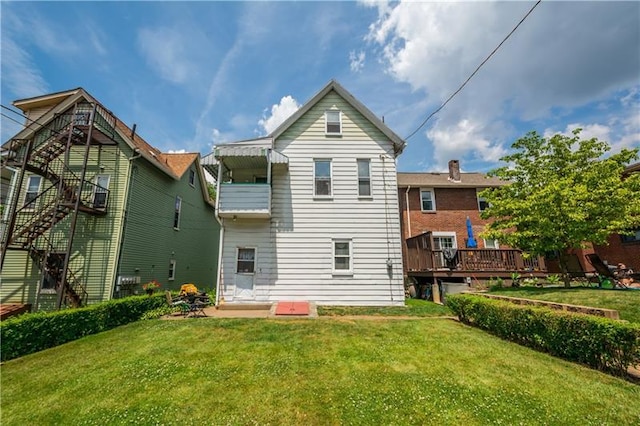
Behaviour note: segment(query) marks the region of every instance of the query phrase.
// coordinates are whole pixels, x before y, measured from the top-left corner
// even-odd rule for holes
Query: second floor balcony
[[[218,190],[216,202],[217,213],[220,218],[247,219],[263,219],[271,217],[272,190],[271,186],[272,168],[287,167],[288,163],[287,157],[271,148],[271,140],[267,138],[217,146],[212,153],[202,159],[202,166],[218,180]]]
[[[218,199],[218,215],[223,218],[269,218],[271,215],[271,186],[266,183],[222,183],[220,186],[220,191],[217,195]]]

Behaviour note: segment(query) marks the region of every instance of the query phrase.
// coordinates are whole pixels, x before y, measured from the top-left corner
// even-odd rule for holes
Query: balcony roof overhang
[[[214,176],[218,175],[219,164],[223,163],[226,169],[267,169],[269,162],[273,165],[288,165],[288,157],[270,148],[257,146],[246,146],[231,144],[216,146],[213,152],[202,158],[201,163],[205,169]]]

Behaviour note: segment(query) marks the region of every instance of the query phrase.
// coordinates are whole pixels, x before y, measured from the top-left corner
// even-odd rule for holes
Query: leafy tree
[[[547,139],[532,131],[511,145],[515,152],[502,158],[508,165],[489,172],[489,176],[496,176],[510,183],[504,186],[483,191],[481,195],[487,199],[489,206],[481,216],[486,219],[493,219],[482,234],[486,238],[495,238],[532,255],[541,255],[555,251],[562,253],[569,249],[583,247],[585,243],[605,244],[609,235],[613,233],[623,234],[640,225],[640,174],[635,174],[625,179],[621,178],[625,166],[638,158],[638,149],[622,149],[619,153],[603,157],[610,148],[608,144],[595,138],[580,140],[578,128],[571,137],[559,134]],[[564,256],[560,256],[560,266],[564,275],[565,286],[570,286]]]
[[[216,199],[216,187],[213,183],[207,182],[207,188],[209,196],[212,201],[215,201]]]

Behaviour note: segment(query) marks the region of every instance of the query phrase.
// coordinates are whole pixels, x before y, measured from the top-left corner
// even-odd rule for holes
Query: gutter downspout
[[[134,174],[134,168],[138,167],[133,165],[133,161],[141,157],[140,151],[137,147],[134,151],[135,155],[127,159],[130,163],[129,168],[129,177],[126,194],[125,193],[126,201],[123,216],[119,250],[117,260],[116,275],[115,279],[116,281],[112,289],[111,299],[113,299],[115,295],[115,290],[119,285],[118,280],[121,275],[121,261],[124,245],[126,241],[126,230],[128,218],[130,198],[132,184],[135,177]],[[121,296],[119,292],[117,296]],[[135,129],[135,123],[134,125],[134,131]],[[118,291],[121,291],[120,287]]]
[[[407,214],[408,239],[412,236],[411,227],[410,213],[409,206],[409,197],[408,195],[411,188],[409,184],[405,193],[405,206]]]
[[[219,217],[219,206],[221,183],[221,178],[223,174],[223,170],[224,166],[223,162],[219,159],[218,175],[216,178],[216,193],[215,216],[216,219],[220,225],[219,249],[218,258],[217,272],[216,287],[215,306],[218,307],[220,303],[221,285],[222,264],[224,241],[224,220]]]

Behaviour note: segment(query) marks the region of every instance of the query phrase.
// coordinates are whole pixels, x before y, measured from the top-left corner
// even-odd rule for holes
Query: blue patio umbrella
[[[471,221],[469,217],[470,216],[467,216],[466,221],[467,232],[468,236],[466,244],[467,248],[477,248],[478,246],[477,242],[474,237]]]

